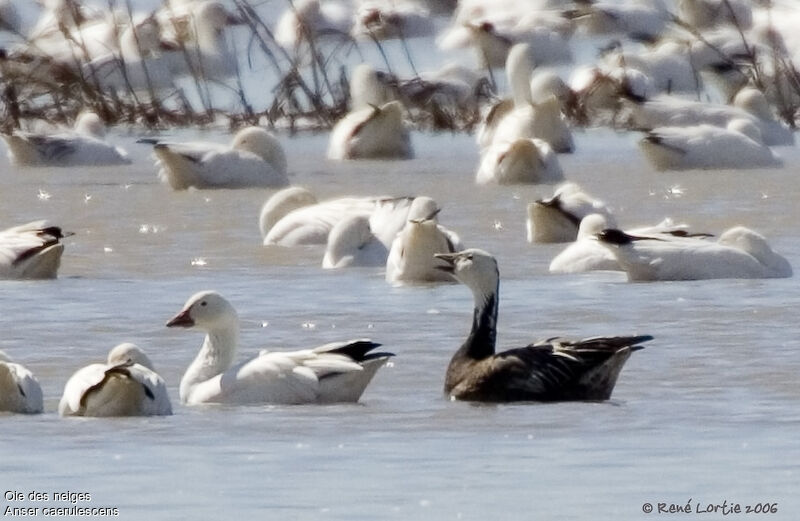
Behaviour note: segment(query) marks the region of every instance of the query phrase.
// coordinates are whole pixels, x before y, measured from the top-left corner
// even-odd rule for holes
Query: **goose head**
[[[113,348],[108,355],[107,361],[109,365],[132,364],[138,364],[149,369],[153,370],[153,365],[148,356],[139,347],[132,343],[121,343]]]
[[[727,126],[727,129],[743,134],[757,143],[763,144],[763,139],[761,131],[754,122],[743,118],[737,118],[730,121]]]
[[[614,224],[611,224],[605,215],[595,213],[585,216],[581,221],[578,230],[577,239],[592,238],[596,238],[599,233],[606,229],[610,228]]]
[[[736,95],[733,100],[733,105],[743,109],[762,120],[769,121],[773,120],[773,115],[768,102],[762,91],[752,87],[743,87]]]
[[[374,235],[370,226],[370,221],[368,216],[360,215],[355,215],[343,219],[334,226],[330,232],[326,249],[323,265],[328,264],[336,268],[343,259],[361,249],[373,239]]]
[[[435,200],[426,196],[421,196],[414,199],[409,209],[407,219],[408,222],[415,222],[432,221],[435,223],[438,214],[441,210]]]
[[[566,110],[571,110],[576,106],[577,102],[576,94],[563,80],[560,76],[551,71],[542,71],[533,74],[530,83],[531,97],[534,101],[546,99],[550,96],[555,96],[558,100],[561,107]]]
[[[188,299],[181,311],[170,320],[165,326],[169,327],[198,328],[207,332],[229,328],[236,325],[238,318],[236,311],[230,302],[215,291],[203,291],[195,294]]]
[[[350,92],[352,103],[352,110],[360,109],[371,105],[376,106],[382,105],[392,100],[392,97],[389,92],[385,80],[386,75],[378,72],[369,64],[363,63],[355,67],[352,73],[349,83]]]
[[[272,195],[263,205],[260,214],[259,221],[259,225],[262,237],[265,237],[275,224],[285,216],[297,209],[316,204],[318,202],[315,196],[308,190],[302,187],[289,187]]]
[[[88,111],[80,113],[76,119],[74,125],[74,129],[77,133],[102,139],[106,133],[106,128],[102,120],[96,113]]]
[[[242,20],[226,9],[222,3],[214,1],[210,1],[201,3],[194,14],[194,23],[198,46],[202,49],[212,52],[218,51],[220,46],[220,41],[223,37],[223,32],[226,26],[242,24]]]
[[[270,133],[264,129],[259,127],[248,127],[239,131],[234,138],[232,144],[232,148],[250,152],[258,156],[271,165],[282,174],[286,174],[287,163],[284,151],[278,140]]]
[[[483,303],[496,293],[499,281],[499,271],[496,259],[490,254],[483,250],[472,248],[457,253],[435,254],[435,257],[444,262],[437,268],[450,274],[472,290],[477,305]]]

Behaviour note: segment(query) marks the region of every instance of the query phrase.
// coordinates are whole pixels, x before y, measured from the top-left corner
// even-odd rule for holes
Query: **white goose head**
[[[212,53],[217,53],[225,49],[224,35],[223,32],[228,25],[236,25],[241,23],[241,20],[227,10],[222,3],[215,1],[208,1],[200,4],[195,13],[193,18],[198,47],[205,52]]]
[[[308,190],[302,187],[288,187],[272,195],[263,205],[260,214],[259,221],[259,225],[262,237],[265,237],[275,224],[291,212],[297,209],[316,204],[318,202],[315,196]]]
[[[107,362],[109,365],[132,364],[138,364],[151,370],[154,370],[152,362],[146,354],[137,345],[130,343],[123,343],[114,347],[108,354]]]
[[[745,110],[751,114],[762,120],[769,121],[773,120],[774,118],[768,102],[763,92],[756,88],[747,86],[741,89],[736,95],[733,100],[733,105]]]
[[[371,105],[376,106],[380,106],[392,100],[392,96],[387,91],[387,86],[382,82],[378,72],[370,64],[362,63],[355,67],[352,73],[349,84],[352,103],[351,110],[357,110]]]
[[[593,213],[582,218],[578,230],[577,239],[593,238],[605,229],[613,227],[616,223],[610,223],[606,216],[598,213]]]
[[[215,291],[203,291],[195,294],[188,299],[181,311],[166,324],[167,327],[197,328],[208,332],[237,326],[238,318],[237,312],[230,302]]]
[[[74,125],[75,132],[83,135],[95,137],[101,139],[106,136],[106,128],[102,120],[96,113],[88,111],[80,113],[76,119]]]
[[[426,196],[421,196],[414,199],[409,209],[407,218],[408,222],[437,221],[436,217],[441,210],[435,200]]]
[[[247,151],[257,155],[270,164],[281,174],[285,174],[287,169],[287,162],[285,154],[282,147],[277,139],[271,133],[260,127],[248,127],[239,131],[235,136],[232,142],[232,148],[239,150]]]
[[[499,271],[496,259],[486,251],[474,248],[470,248],[457,253],[447,254],[436,254],[435,257],[442,260],[445,264],[437,269],[451,274],[459,281],[471,289],[475,298],[476,304],[480,305],[496,294],[499,281]]]

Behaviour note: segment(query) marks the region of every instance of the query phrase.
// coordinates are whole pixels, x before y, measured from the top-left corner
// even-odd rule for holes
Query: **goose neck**
[[[232,365],[236,355],[239,334],[237,325],[216,328],[207,332],[202,347],[182,379],[180,386],[180,400],[185,403],[195,386],[202,383],[227,370]]]
[[[474,293],[475,301],[472,327],[468,337],[460,351],[460,355],[477,360],[487,358],[495,354],[497,320],[498,316],[498,306],[499,284],[494,290],[486,293]]]

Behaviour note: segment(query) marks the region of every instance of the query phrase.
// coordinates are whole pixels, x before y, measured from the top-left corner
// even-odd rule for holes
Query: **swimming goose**
[[[130,343],[123,343],[113,348],[108,355],[107,362],[90,364],[76,371],[66,384],[58,409],[60,416],[82,416],[101,417],[124,416],[159,416],[172,414],[171,405],[164,380],[154,371],[151,361],[139,347]]]
[[[355,22],[351,32],[352,36],[357,39],[371,39],[378,40],[403,39],[430,36],[436,32],[429,10],[414,2],[390,2],[366,1],[359,5],[354,18]]]
[[[674,237],[634,235],[615,229],[605,229],[597,235],[599,241],[611,251],[631,281],[680,280],[696,280],[730,278],[786,278],[792,276],[792,268],[786,259],[772,250],[763,236],[745,227],[737,226],[724,232],[717,241],[712,241],[688,237]]]
[[[105,141],[105,127],[98,115],[92,112],[82,112],[76,120],[73,129],[59,131],[51,134],[43,133],[16,131],[11,134],[1,134],[8,148],[8,156],[11,164],[18,166],[56,166],[60,167],[77,166],[95,166],[128,164],[132,162],[124,150]]]
[[[648,161],[659,171],[670,170],[705,169],[750,169],[764,167],[780,167],[784,163],[771,149],[762,142],[760,130],[750,120],[735,119],[724,128],[704,124],[690,127],[660,127],[652,130],[639,142],[639,146]]]
[[[322,263],[323,269],[337,269],[347,267],[366,267],[385,266],[389,252],[386,245],[377,238],[370,227],[370,217],[363,215],[352,215],[341,220],[331,229]]]
[[[531,82],[534,63],[529,44],[517,44],[510,50],[506,64],[506,72],[512,93],[512,100],[503,100],[489,110],[478,132],[478,143],[484,149],[495,143],[511,142],[523,138],[538,138],[548,143],[554,151],[561,153],[573,152],[574,146],[571,131],[562,117],[561,104],[556,96],[550,96],[541,100],[532,99]]]
[[[597,240],[597,234],[610,227],[607,216],[600,214],[591,214],[584,217],[581,221],[576,240],[570,244],[551,261],[549,268],[550,273],[579,273],[600,270],[624,271],[614,254]],[[671,219],[667,218],[654,226],[639,227],[625,232],[629,234],[661,237],[666,240],[676,237],[686,237],[707,238],[712,236],[704,233],[690,233],[685,225],[675,225]]]
[[[405,224],[409,208],[414,198],[409,197],[343,197],[319,202],[307,189],[299,187],[290,187],[273,194],[262,207],[259,223],[264,245],[292,246],[327,243],[332,228],[343,219],[355,216],[369,217],[371,228],[377,237],[388,247],[396,234]]]
[[[339,39],[348,34],[352,25],[352,7],[346,2],[327,0],[323,2],[319,0],[295,0],[281,15],[275,27],[274,36],[277,43],[287,49],[298,50],[300,45],[311,38],[315,42],[328,36]]]
[[[392,243],[386,263],[386,280],[391,283],[414,282],[452,282],[450,275],[436,268],[442,263],[434,258],[434,254],[455,252],[461,249],[461,243],[457,234],[438,224],[437,217],[440,209],[435,201],[428,197],[416,197],[409,210],[407,222]]]
[[[603,201],[596,199],[581,189],[576,183],[568,182],[558,186],[551,198],[538,200],[528,205],[526,225],[527,229],[527,241],[533,243],[547,243],[570,242],[576,239],[582,219],[589,214],[598,213],[606,217],[608,223],[615,223],[614,219],[610,210]]]
[[[39,383],[35,376],[25,367],[12,361],[5,352],[0,351],[0,411],[18,413],[32,414],[41,413],[43,409],[43,394]]]
[[[387,79],[385,74],[379,73],[370,65],[366,63],[361,63],[354,68],[350,76],[349,85],[351,101],[351,111],[361,109],[372,106],[381,106],[396,99],[396,95]]]
[[[483,184],[495,183],[499,184],[546,183],[563,180],[563,174],[557,156],[548,143],[539,139],[521,138],[511,142],[495,142],[484,152],[476,176],[476,184]]]
[[[693,126],[705,124],[726,128],[733,120],[742,120],[751,121],[760,131],[764,144],[771,146],[778,145],[791,145],[794,141],[794,134],[789,128],[776,121],[762,92],[757,89],[748,87],[741,90],[735,97],[732,105],[714,104],[664,95],[646,101],[629,103],[632,127],[644,128]]]
[[[441,270],[452,275],[472,291],[474,299],[474,312],[471,332],[462,346],[450,360],[445,379],[444,393],[452,399],[488,402],[586,400],[606,400],[610,398],[620,371],[632,352],[641,349],[640,343],[651,340],[651,336],[594,337],[581,340],[554,338],[499,353],[495,352],[498,313],[499,273],[496,259],[486,252],[478,249],[469,249],[457,253],[436,255],[443,263]]]
[[[229,146],[204,142],[182,143],[159,142],[154,145],[154,153],[157,159],[156,163],[161,181],[168,184],[175,190],[223,188],[278,187],[288,185],[286,158],[283,149],[278,141],[271,133],[259,127],[247,127],[237,132]]]
[[[189,405],[207,403],[252,404],[294,404],[356,402],[377,371],[393,355],[389,353],[369,353],[380,345],[364,339],[327,344],[316,348],[289,352],[273,352],[262,350],[258,356],[234,366],[239,334],[238,316],[231,303],[215,291],[202,291],[190,297],[181,311],[167,323],[167,327],[199,328],[207,333],[200,351],[182,378],[180,385],[180,398],[182,403]]]
[[[62,232],[61,228],[54,226],[47,226],[45,221],[35,221],[30,223],[0,231],[0,279],[56,279],[64,246],[61,239],[72,234]]]
[[[327,156],[331,160],[359,159],[410,159],[414,156],[409,133],[403,124],[402,105],[397,101],[392,101],[381,106],[372,106],[352,111],[336,123],[331,133]]]

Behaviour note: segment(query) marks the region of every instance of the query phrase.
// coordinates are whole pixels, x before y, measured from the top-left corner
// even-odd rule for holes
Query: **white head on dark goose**
[[[238,316],[232,304],[216,291],[202,291],[189,298],[181,311],[167,323],[167,327],[197,327],[207,333],[200,351],[181,380],[180,397],[182,402],[191,405],[207,403],[256,404],[270,403],[289,404],[346,402],[356,402],[377,371],[392,355],[388,353],[369,353],[380,345],[367,340],[357,340],[328,344],[316,348],[290,352],[273,352],[263,351],[256,357],[232,367],[236,353],[239,334]]]
[[[496,260],[487,252],[477,249],[469,249],[457,253],[436,255],[447,264],[441,268],[469,287],[473,293],[475,304],[472,328],[469,337],[452,358],[447,370],[444,392],[453,399],[493,402],[520,401],[603,400],[610,398],[620,371],[632,351],[640,349],[639,343],[652,339],[648,336],[596,337],[579,340],[555,338],[495,354],[496,328],[498,309],[499,274]]]

